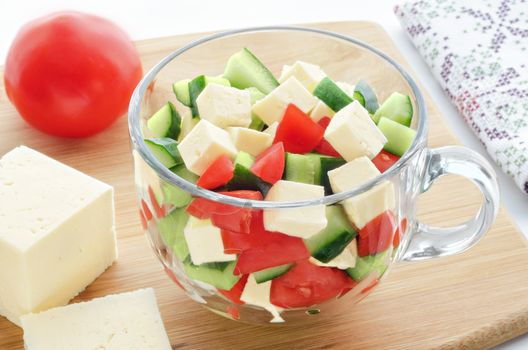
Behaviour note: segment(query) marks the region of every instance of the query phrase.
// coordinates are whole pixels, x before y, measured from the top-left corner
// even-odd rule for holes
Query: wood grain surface
[[[20,144],[27,145],[114,186],[116,191],[117,228],[119,239],[119,260],[79,296],[76,301],[144,287],[155,287],[161,313],[174,349],[459,349],[477,349],[488,348],[528,331],[528,253],[524,239],[516,229],[505,211],[501,211],[492,229],[475,248],[461,255],[424,262],[397,264],[379,288],[364,301],[349,310],[340,310],[330,315],[306,317],[306,322],[300,325],[268,326],[251,326],[227,320],[208,311],[186,297],[166,276],[143,235],[138,217],[133,183],[133,170],[126,119],[122,118],[105,132],[87,139],[72,140],[49,137],[27,126],[9,103],[2,86],[0,90],[0,155]],[[481,200],[480,194],[466,180],[446,176],[436,183],[419,201],[419,218],[430,224],[447,225],[458,223],[473,215]],[[369,22],[340,22],[313,25],[359,38],[384,51],[405,66],[402,56],[381,27]],[[200,35],[196,34],[141,41],[137,43],[146,70],[166,54]],[[430,119],[430,147],[457,143],[444,125],[437,109],[426,95]],[[22,331],[0,316],[0,350],[23,349]]]

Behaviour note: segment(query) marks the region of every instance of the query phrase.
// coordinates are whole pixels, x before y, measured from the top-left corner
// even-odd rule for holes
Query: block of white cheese
[[[117,256],[114,222],[114,207],[112,187],[24,146],[19,146],[0,159],[0,314],[17,324],[21,315],[67,304],[73,298],[110,266]]]
[[[346,270],[346,269],[355,267],[356,263],[357,253],[357,244],[355,238],[340,254],[330,261],[326,263],[324,263],[310,256],[310,262],[318,266],[329,267],[335,267],[339,269]]]
[[[230,127],[226,129],[228,130],[230,136],[233,143],[238,150],[246,152],[253,156],[257,156],[265,150],[270,147],[273,141],[274,137],[268,133],[262,132],[255,130],[247,128],[239,127]]]
[[[272,138],[274,141],[276,133],[279,123],[277,122],[273,122],[272,124],[267,127],[267,128],[263,130],[263,132],[269,134]]]
[[[336,84],[340,89],[348,95],[348,96],[353,97],[355,88],[355,86],[350,84],[346,82],[337,81]]]
[[[336,113],[325,131],[324,137],[334,148],[334,149],[348,161],[364,155],[373,158],[380,152],[387,140],[383,134],[377,127],[370,117],[367,110],[357,101],[354,101]]]
[[[210,262],[223,262],[236,260],[236,254],[225,254],[220,229],[212,224],[210,220],[203,220],[190,216],[190,217],[184,229],[184,236],[189,249],[189,254],[194,265],[198,265]]]
[[[280,122],[284,115],[287,106],[291,103],[295,105],[305,113],[309,113],[317,102],[317,98],[312,95],[295,77],[290,77],[272,91],[264,98],[256,102],[253,106],[252,111],[268,125],[270,125],[274,122]]]
[[[395,205],[395,196],[393,184],[387,180],[369,190],[351,198],[347,199],[342,203],[346,213],[349,218],[359,230],[362,228],[370,221],[385,211],[394,209]],[[335,193],[348,191],[363,184],[379,175],[379,171],[368,157],[362,156],[335,169],[328,172],[329,179],[332,189]]]
[[[238,126],[247,127],[251,122],[251,101],[249,91],[213,83],[209,83],[203,90],[196,99],[196,103],[200,114],[200,118],[208,121],[221,128],[225,128],[229,126]]]
[[[317,122],[324,117],[327,117],[332,118],[335,114],[335,112],[322,101],[320,99],[310,113],[310,117],[313,121]]]
[[[62,307],[52,309],[36,314],[29,314],[22,317],[22,325],[24,332],[25,350],[125,350],[170,350],[171,346],[158,309],[155,295],[153,289],[149,288],[95,299]]]
[[[264,209],[263,217],[265,229],[269,231],[277,231],[292,236],[304,238],[309,238],[323,229],[327,226],[327,219],[324,205],[315,205],[295,208],[273,209]],[[324,197],[324,187],[315,185],[283,180],[279,180],[270,189],[265,198],[268,201],[276,201],[280,202],[289,201],[298,201],[315,199]]]
[[[201,119],[198,123],[178,145],[178,149],[187,169],[200,176],[209,166],[213,162],[221,155],[226,155],[233,160],[237,152],[236,148],[233,144],[229,135],[226,131],[206,120]]]
[[[261,283],[257,283],[252,273],[248,277],[247,282],[241,295],[240,299],[247,304],[261,307],[272,313],[273,319],[269,322],[276,323],[284,322],[280,315],[281,308],[271,304],[270,300],[271,280]]]
[[[292,66],[287,65],[283,66],[282,70],[281,75],[278,81],[282,83],[291,77],[295,77],[309,92],[313,92],[313,91],[317,85],[326,75],[320,67],[316,65],[300,61],[296,61]]]

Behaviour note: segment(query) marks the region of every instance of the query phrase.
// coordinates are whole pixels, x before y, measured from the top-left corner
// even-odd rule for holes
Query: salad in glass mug
[[[291,322],[306,314],[322,313],[330,300],[350,307],[370,293],[379,283],[393,262],[400,260],[419,260],[461,252],[475,244],[488,229],[496,216],[498,205],[498,188],[492,168],[481,156],[466,148],[455,146],[433,149],[427,148],[427,117],[423,98],[415,83],[401,67],[383,53],[355,39],[322,30],[286,27],[241,30],[213,35],[186,45],[166,57],[147,73],[132,96],[129,119],[141,220],[154,249],[172,280],[192,298],[215,312],[234,319],[252,323]],[[461,226],[441,229],[426,226],[415,219],[416,199],[435,179],[444,174],[458,174],[472,180],[482,192],[484,201],[481,209],[472,220]]]

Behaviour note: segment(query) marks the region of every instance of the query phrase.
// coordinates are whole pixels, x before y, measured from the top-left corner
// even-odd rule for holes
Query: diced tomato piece
[[[316,146],[315,151],[320,154],[336,157],[341,157],[341,156],[325,138],[323,137],[318,145]],[[317,122],[325,131],[331,120],[329,117],[323,117]]]
[[[153,215],[149,208],[148,204],[142,198],[141,203],[141,205],[143,212],[145,218],[147,222],[153,219]]]
[[[395,233],[393,240],[393,247],[396,248],[399,246],[401,239],[401,238],[406,231],[407,225],[407,220],[405,217],[400,223],[400,224]]]
[[[240,319],[240,315],[239,311],[237,307],[232,305],[229,305],[226,309],[227,313],[235,320],[239,320]]]
[[[203,198],[196,198],[191,202],[187,208],[188,213],[200,219],[210,219],[214,225],[222,229],[237,232],[248,233],[250,229],[252,217],[261,215],[261,211],[255,209],[239,207],[213,201]],[[258,200],[262,200],[263,196],[259,191],[240,190],[236,191],[218,192],[222,194],[239,198]]]
[[[400,159],[401,158],[397,156],[384,150],[381,150],[372,160],[372,161],[378,170],[383,173],[384,172],[388,169]]]
[[[353,287],[355,283],[351,280],[345,272],[336,268],[324,267],[314,265],[307,260],[296,262],[296,264],[293,268],[283,275],[272,280],[270,296],[271,303],[280,307],[289,308],[306,307],[321,303],[329,299],[337,297],[347,290]]]
[[[396,226],[393,214],[389,211],[385,211],[369,222],[359,231],[358,248],[358,255],[361,256],[373,255],[386,250],[392,242],[392,236],[395,231]]]
[[[165,266],[164,269],[167,274],[173,282],[177,285],[183,290],[185,291],[185,289],[181,283],[179,282],[174,273],[174,272]]]
[[[222,230],[221,232],[222,242],[223,240],[224,253],[229,254],[238,254],[245,250],[251,248],[251,237],[249,237],[248,233],[240,233],[226,230]]]
[[[205,171],[198,180],[197,183],[198,186],[208,189],[213,189],[217,188],[226,184],[233,178],[234,174],[234,166],[232,162],[227,155],[222,155],[213,162]]]
[[[252,172],[266,182],[273,184],[282,178],[285,165],[285,151],[282,141],[274,144],[266,150],[257,156],[251,168]]]
[[[324,129],[326,129],[330,123],[331,119],[330,117],[326,116],[322,117],[317,123]]]
[[[224,296],[236,304],[244,304],[244,302],[240,300],[241,295],[246,284],[248,279],[248,275],[243,275],[235,285],[229,290],[223,290],[219,289],[218,291]]]
[[[148,226],[148,223],[146,218],[144,214],[142,209],[139,209],[139,213],[142,226],[144,230],[147,230]]]
[[[323,137],[324,129],[301,110],[293,104],[289,104],[282,120],[279,124],[276,133],[274,142],[283,142],[285,151],[287,152],[303,154],[312,151],[319,143]]]
[[[151,186],[149,186],[148,189],[149,198],[157,218],[163,218],[166,214],[164,207],[159,205],[153,190]]]

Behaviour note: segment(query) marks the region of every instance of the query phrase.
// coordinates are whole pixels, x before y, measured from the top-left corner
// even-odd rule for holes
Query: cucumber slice
[[[190,79],[183,79],[173,84],[172,88],[175,95],[178,100],[179,101],[186,106],[190,108],[191,104],[189,93],[189,85]]]
[[[290,153],[286,153],[285,160],[285,166],[284,179],[286,180],[309,184],[315,184],[316,174],[315,163],[319,163],[319,159],[305,155]]]
[[[161,188],[163,194],[163,198],[164,202],[172,205],[177,208],[183,207],[187,205],[192,200],[192,196],[186,191],[178,187],[168,183],[163,182]],[[170,169],[173,173],[190,182],[194,183],[198,180],[198,176],[190,172],[183,164],[178,166],[177,166]]]
[[[259,178],[250,169],[254,162],[254,157],[248,153],[241,151],[239,151],[235,159],[234,166],[234,174],[232,179],[228,182],[226,186],[228,190],[256,190],[261,192],[265,196],[271,187],[272,185]]]
[[[358,101],[364,108],[365,106],[365,98],[361,92],[359,91],[354,91],[353,95],[353,99]]]
[[[413,113],[413,108],[411,100],[409,96],[396,92],[394,92],[386,99],[376,112],[373,117],[374,122],[378,123],[381,117],[385,117],[401,124],[405,126],[410,126],[411,124]]]
[[[354,94],[359,93],[363,99],[363,103],[362,104],[367,110],[370,114],[374,114],[378,109],[379,105],[376,94],[373,90],[364,80],[360,80],[355,86]]]
[[[321,262],[326,263],[338,256],[352,240],[356,237],[357,233],[349,222],[345,213],[340,205],[326,206],[326,217],[328,222],[327,227],[315,235],[309,238],[304,240],[307,247],[313,257]]]
[[[193,265],[189,258],[183,263],[184,270],[188,277],[212,285],[218,289],[229,290],[237,283],[240,277],[233,274],[236,263],[236,261],[229,262],[209,263],[198,265]]]
[[[144,140],[148,148],[161,163],[168,168],[171,168],[175,166],[184,163],[177,148],[178,142],[170,138],[149,138]]]
[[[177,140],[179,136],[181,129],[181,118],[174,105],[169,101],[148,119],[147,124],[148,129],[152,132],[153,136],[157,138],[163,138],[168,137]]]
[[[327,105],[334,111],[337,112],[349,104],[354,100],[349,96],[332,81],[329,77],[325,77],[325,78],[321,80],[314,90],[313,94],[321,100]]]
[[[283,264],[285,265],[281,265],[274,267],[268,268],[260,271],[254,272],[253,275],[257,283],[262,283],[271,280],[284,274],[289,271],[294,264]]]
[[[199,117],[199,113],[198,108],[196,104],[196,100],[208,83],[214,83],[227,86],[231,86],[230,81],[222,77],[213,77],[201,75],[191,80],[188,84],[189,95],[190,101],[190,106],[193,118]]]
[[[181,261],[184,261],[189,255],[189,250],[184,235],[184,228],[187,223],[189,216],[184,208],[178,208],[173,210],[170,214],[160,219],[157,226],[163,241],[172,251],[174,255]]]
[[[380,253],[373,256],[357,257],[356,260],[356,264],[354,268],[350,268],[346,270],[349,276],[356,281],[360,281],[371,273],[371,272],[376,271],[381,275],[385,272],[388,267],[387,260],[387,251]]]
[[[231,82],[232,86],[241,89],[250,87],[254,87],[266,94],[270,93],[274,89],[280,84],[273,75],[253,53],[246,48],[244,48],[230,57],[227,63],[223,76]]]
[[[384,117],[381,117],[378,123],[378,127],[386,137],[388,141],[384,146],[385,150],[397,156],[401,156],[408,150],[412,143],[416,135],[416,131],[415,130]]]
[[[254,114],[252,114],[252,120],[248,128],[259,131],[261,131],[264,129],[265,125],[265,124],[259,117]]]
[[[330,182],[328,176],[328,172],[346,163],[346,162],[343,158],[331,157],[321,157],[320,160],[321,169],[320,172],[321,176],[320,183],[325,189],[325,195],[329,195],[333,193]]]

